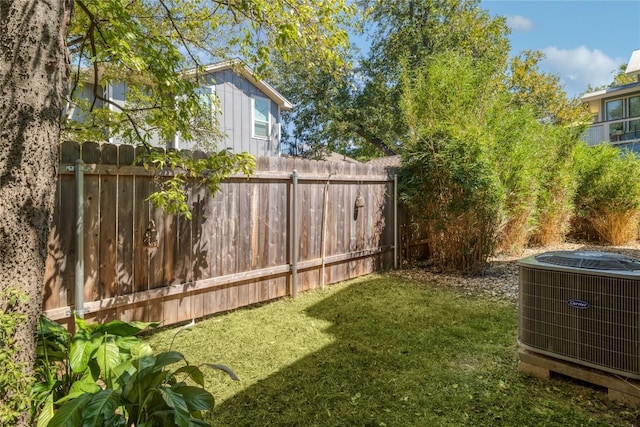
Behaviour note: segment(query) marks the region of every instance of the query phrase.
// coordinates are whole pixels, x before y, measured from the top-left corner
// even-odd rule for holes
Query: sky
[[[595,87],[610,84],[622,64],[628,63],[633,51],[640,49],[640,0],[482,0],[480,7],[488,12],[492,16],[504,16],[512,32],[509,37],[511,45],[511,56],[527,50],[537,50],[545,53],[545,58],[540,64],[540,70],[560,76],[560,82],[569,97],[576,97],[586,91],[589,85]]]

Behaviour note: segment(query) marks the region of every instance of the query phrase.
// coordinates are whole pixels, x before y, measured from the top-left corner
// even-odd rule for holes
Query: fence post
[[[298,291],[298,273],[297,269],[298,255],[298,226],[297,222],[298,208],[298,173],[295,168],[292,172],[292,224],[291,261],[292,283],[292,297],[296,299]]]
[[[79,318],[84,318],[84,300],[83,296],[84,290],[84,226],[83,222],[84,212],[84,163],[82,159],[75,160],[75,166],[74,170],[75,174],[76,200],[76,251],[75,274],[75,313]]]
[[[394,225],[393,229],[394,249],[394,269],[398,269],[398,224],[399,226],[398,219],[398,178],[397,174],[394,174]]]

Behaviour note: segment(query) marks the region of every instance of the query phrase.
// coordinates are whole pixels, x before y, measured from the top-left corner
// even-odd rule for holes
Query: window
[[[204,111],[209,111],[213,120],[213,114],[215,111],[214,97],[215,95],[215,86],[203,86],[196,88],[196,94],[198,95],[199,101]]]
[[[629,99],[629,117],[640,117],[640,96],[635,96],[630,98]]]
[[[632,118],[640,117],[640,96],[636,96],[629,98],[629,117]],[[640,138],[640,119],[639,119],[629,121],[629,126],[630,138]]]
[[[253,109],[253,137],[266,139],[269,138],[270,122],[270,100],[265,98],[256,97],[252,99]]]
[[[622,100],[618,99],[619,100],[610,101],[606,103],[606,108],[607,120],[617,120],[623,118],[623,105]]]
[[[623,119],[623,101],[620,99],[616,100],[606,102],[606,120],[609,121],[615,120],[619,120]],[[610,124],[609,129],[611,136],[614,136],[619,133],[623,133],[623,123],[621,122]]]

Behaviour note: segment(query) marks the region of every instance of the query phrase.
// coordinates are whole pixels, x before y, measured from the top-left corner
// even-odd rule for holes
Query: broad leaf
[[[69,358],[69,364],[73,372],[80,373],[86,370],[90,357],[94,347],[86,331],[79,330],[73,338]]]
[[[102,377],[106,382],[108,387],[112,387],[112,379],[115,378],[116,373],[115,369],[121,362],[119,349],[115,343],[107,339],[103,344],[99,346],[95,354],[95,359],[102,373]]]
[[[184,356],[180,353],[175,351],[164,352],[159,354],[155,359],[154,367],[155,369],[164,367],[184,360]]]
[[[110,426],[116,422],[113,417],[120,403],[120,397],[118,393],[111,389],[106,389],[94,394],[90,401],[87,403],[82,412],[83,422],[83,427],[101,426],[105,425],[105,420],[111,420]]]
[[[48,362],[65,360],[67,356],[69,343],[72,335],[62,326],[43,315],[38,324],[38,335],[37,356],[45,358]]]
[[[204,387],[204,376],[201,370],[197,366],[189,365],[180,367],[180,368],[173,372],[173,376],[177,378],[181,374],[186,374],[185,378],[189,378],[197,384]]]
[[[106,333],[123,337],[133,336],[146,329],[151,328],[156,328],[159,324],[159,322],[127,322],[116,320],[103,324],[98,324],[92,331],[93,334],[102,334]]]
[[[186,403],[182,395],[174,391],[170,388],[163,387],[160,390],[162,396],[164,400],[168,406],[174,409],[174,420],[176,425],[180,427],[188,427],[190,415],[190,413]]]
[[[148,394],[154,391],[157,391],[157,387],[165,382],[169,373],[165,371],[156,371],[144,370],[146,371],[139,372],[127,378],[125,383],[122,385],[123,389],[123,397],[130,401],[136,402],[147,398]]]
[[[87,373],[80,379],[74,382],[71,386],[69,394],[85,393],[89,393],[91,394],[99,392],[101,389],[99,385],[95,381],[89,373]]]
[[[77,398],[69,401],[62,405],[57,411],[50,421],[47,427],[77,427],[81,425],[82,417],[82,411],[87,402],[91,399],[92,395],[88,394],[83,394]]]
[[[53,394],[49,394],[46,399],[43,406],[41,407],[40,412],[38,416],[37,423],[36,427],[46,427],[54,415]]]
[[[173,390],[182,395],[190,412],[197,411],[213,411],[215,403],[213,395],[204,389],[199,387],[191,386],[181,386],[179,387],[174,387]]]

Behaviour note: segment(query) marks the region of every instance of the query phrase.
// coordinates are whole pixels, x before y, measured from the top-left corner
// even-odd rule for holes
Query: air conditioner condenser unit
[[[534,352],[632,378],[640,379],[640,260],[616,253],[593,251],[555,251],[525,258],[518,263],[519,273],[519,322],[518,341],[523,348]]]

